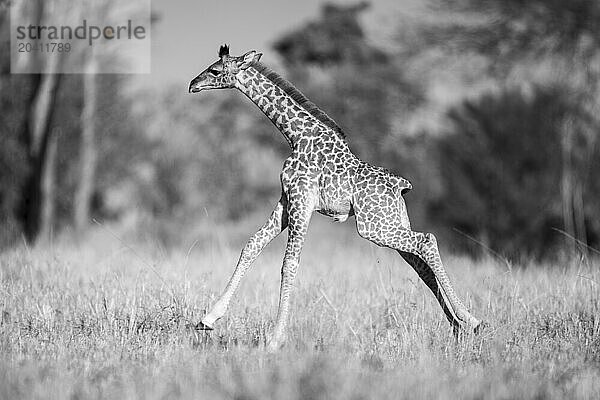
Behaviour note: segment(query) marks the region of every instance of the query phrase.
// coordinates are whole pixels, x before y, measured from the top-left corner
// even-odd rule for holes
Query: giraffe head
[[[241,56],[230,56],[229,51],[229,46],[224,45],[219,48],[219,59],[211,65],[190,82],[189,93],[199,92],[203,90],[233,88],[239,76],[252,63],[258,61],[262,55],[253,50],[248,52]]]

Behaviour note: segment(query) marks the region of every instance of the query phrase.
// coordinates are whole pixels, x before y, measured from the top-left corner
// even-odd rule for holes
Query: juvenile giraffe
[[[199,329],[211,330],[215,322],[223,316],[243,276],[266,245],[288,227],[289,231],[282,268],[279,306],[274,331],[267,345],[268,351],[274,351],[284,344],[289,313],[291,291],[298,268],[300,255],[312,214],[315,210],[342,223],[354,214],[359,235],[381,246],[395,249],[414,269],[435,296],[456,333],[459,328],[477,330],[481,322],[470,314],[455,292],[443,267],[435,236],[430,233],[415,232],[411,228],[403,196],[412,187],[409,181],[382,168],[370,165],[356,157],[350,150],[342,131],[335,122],[283,78],[259,62],[262,54],[252,50],[239,57],[230,56],[228,46],[220,46],[218,60],[190,82],[189,92],[216,89],[237,88],[255,103],[282,133],[292,149],[292,154],[285,160],[280,177],[282,190],[281,197],[267,221],[249,240],[242,251],[234,272],[221,296],[198,325]]]

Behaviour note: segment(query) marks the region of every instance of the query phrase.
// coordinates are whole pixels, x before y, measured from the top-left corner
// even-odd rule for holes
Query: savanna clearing
[[[352,224],[337,227],[316,216],[304,250],[296,288],[287,346],[278,354],[268,355],[263,348],[275,319],[284,234],[267,248],[245,279],[228,315],[208,334],[191,329],[224,286],[234,266],[245,239],[261,222],[251,221],[235,227],[211,226],[175,249],[162,249],[154,240],[118,238],[101,226],[80,245],[57,237],[55,242],[35,249],[24,247],[0,255],[0,304],[2,315],[0,330],[0,399],[88,398],[137,399],[296,399],[499,398],[600,398],[600,263],[586,258],[559,265],[509,266],[497,259],[473,261],[442,252],[450,278],[470,309],[493,327],[482,336],[465,338],[456,342],[437,302],[415,273],[395,252],[381,249],[357,237]]]

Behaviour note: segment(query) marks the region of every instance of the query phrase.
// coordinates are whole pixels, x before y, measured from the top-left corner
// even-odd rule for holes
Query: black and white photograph
[[[231,400],[600,399],[600,0],[0,0],[0,399]]]

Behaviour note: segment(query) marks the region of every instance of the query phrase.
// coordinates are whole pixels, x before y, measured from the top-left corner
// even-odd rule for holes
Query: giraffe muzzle
[[[195,78],[190,82],[189,89],[189,93],[196,93],[209,88],[210,86],[211,85],[207,83],[201,73],[201,75]]]
[[[195,93],[199,92],[204,88],[197,83],[198,82],[192,81],[190,84],[189,89],[189,93]]]

